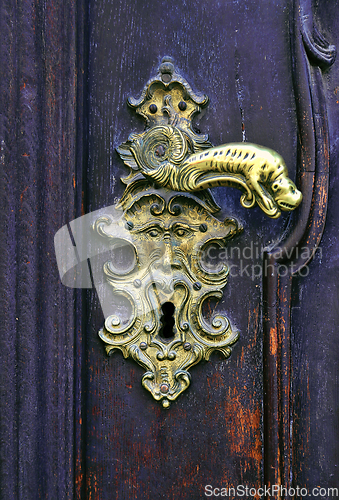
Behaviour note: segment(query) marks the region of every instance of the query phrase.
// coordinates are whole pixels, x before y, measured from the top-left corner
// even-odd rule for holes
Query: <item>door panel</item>
[[[284,1],[263,7],[257,4],[244,8],[231,2],[186,7],[180,2],[150,4],[148,10],[140,3],[111,4],[104,2],[93,2],[91,11],[90,88],[89,123],[88,212],[110,204],[124,191],[119,179],[127,170],[114,150],[133,132],[141,132],[145,125],[125,106],[128,96],[137,97],[147,79],[155,73],[163,55],[170,55],[194,89],[209,94],[210,103],[198,126],[215,145],[242,140],[266,145],[283,154],[293,177],[296,161],[296,120],[291,71],[289,40],[284,26],[288,17]],[[165,412],[156,406],[152,398],[140,385],[141,369],[117,353],[108,360],[96,333],[104,321],[94,292],[90,295],[88,309],[92,314],[87,337],[88,347],[87,452],[86,456],[88,491],[102,499],[117,491],[117,498],[126,498],[132,490],[134,497],[193,498],[201,495],[204,484],[238,484],[259,485],[263,479],[263,392],[261,278],[244,275],[230,279],[218,310],[225,313],[242,333],[228,362],[215,354],[209,363],[192,368],[192,386]],[[222,210],[219,218],[234,216],[243,223],[245,230],[236,243],[241,249],[260,248],[277,239],[283,230],[287,217],[271,221],[257,210],[246,211],[239,205],[239,191],[232,189],[216,188],[214,195]],[[258,264],[261,256],[254,257],[253,264]],[[270,91],[264,84],[270,81]]]
[[[80,314],[81,307],[73,290],[62,287],[56,265],[54,247],[54,235],[59,227],[78,216],[76,186],[81,187],[81,175],[77,176],[76,165],[76,35],[74,28],[76,21],[75,2],[54,2],[48,5],[38,2],[6,2],[1,3],[1,227],[0,235],[1,257],[1,342],[0,383],[1,388],[0,463],[0,496],[7,499],[60,498],[72,498],[74,490],[74,425],[75,385],[74,350],[79,329],[78,315],[74,315],[74,306]]]
[[[292,362],[293,366],[292,385],[292,404],[294,420],[293,433],[293,475],[295,484],[304,485],[322,485],[338,489],[338,443],[339,439],[338,424],[338,412],[339,390],[337,373],[338,369],[338,348],[335,340],[338,322],[338,311],[336,306],[338,291],[337,282],[338,269],[337,224],[338,202],[335,194],[337,178],[338,152],[338,113],[337,83],[338,61],[329,71],[324,71],[323,78],[327,107],[329,127],[329,152],[330,168],[327,217],[323,236],[316,254],[308,269],[309,273],[306,278],[300,278],[295,280],[292,298]],[[322,5],[314,4],[314,17],[326,38],[337,44],[335,34],[338,23],[338,7],[330,2],[323,2]]]
[[[3,232],[0,240],[2,260],[0,270],[3,293],[1,348],[1,491],[3,498],[102,499],[205,498],[204,485],[227,488],[242,485],[257,488],[264,484],[281,484],[286,487],[338,487],[338,349],[336,344],[338,251],[337,196],[338,124],[338,64],[318,69],[317,63],[303,48],[297,2],[278,0],[271,2],[157,2],[82,0],[75,2],[2,4],[3,66],[2,181]],[[270,219],[257,207],[247,211],[240,205],[238,189],[215,187],[212,192],[221,209],[217,218],[236,217],[245,230],[234,242],[242,257],[229,260],[239,272],[230,278],[219,304],[210,303],[205,312],[209,320],[217,311],[226,315],[241,333],[229,360],[214,352],[209,362],[191,368],[191,386],[165,411],[141,385],[142,368],[117,352],[109,359],[97,334],[104,321],[96,290],[71,290],[60,283],[52,242],[58,229],[81,215],[115,204],[125,189],[120,180],[128,171],[115,150],[133,132],[142,132],[145,124],[126,104],[127,97],[138,97],[146,81],[155,74],[163,56],[173,57],[175,65],[195,90],[206,93],[211,100],[195,125],[215,145],[243,140],[272,148],[284,157],[291,178],[301,184],[300,169],[315,138],[312,163],[319,154],[327,160],[327,130],[316,125],[327,118],[317,105],[323,90],[328,119],[330,189],[322,191],[322,204],[316,205],[317,190],[311,185],[309,226],[317,224],[328,198],[328,214],[320,248],[302,276],[274,281],[256,274],[264,259],[262,248],[273,246],[297,225],[301,211],[291,218],[286,212],[278,219]],[[300,5],[331,43],[337,43],[339,6],[332,0],[312,5],[303,0]],[[322,137],[313,130],[324,130]]]

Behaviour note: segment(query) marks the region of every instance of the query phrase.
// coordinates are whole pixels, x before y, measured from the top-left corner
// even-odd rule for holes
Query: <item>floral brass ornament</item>
[[[196,133],[192,127],[192,119],[208,102],[207,96],[195,93],[185,79],[177,73],[170,58],[163,58],[157,75],[146,84],[139,99],[129,98],[128,104],[146,120],[146,130],[140,134],[131,134],[128,140],[117,148],[118,153],[130,170],[130,174],[122,180],[126,185],[125,192],[116,206],[124,215],[114,223],[109,216],[101,215],[93,224],[94,230],[114,248],[120,247],[133,255],[130,266],[121,270],[109,259],[103,266],[104,277],[113,294],[123,297],[130,305],[129,320],[124,320],[116,310],[107,317],[99,335],[105,343],[108,354],[117,349],[121,350],[125,358],[131,357],[146,370],[141,383],[166,409],[190,384],[189,368],[203,360],[208,360],[213,351],[218,350],[228,357],[239,333],[226,316],[216,315],[209,324],[203,316],[203,304],[210,298],[221,299],[228,279],[229,270],[226,264],[212,270],[204,261],[205,250],[211,245],[222,247],[243,231],[241,224],[232,217],[221,221],[214,216],[219,209],[209,189],[216,186],[233,186],[242,190],[241,204],[248,209],[256,204],[270,217],[279,217],[282,211],[295,209],[301,203],[302,195],[288,176],[286,165],[278,153],[254,144],[234,143],[213,147],[206,135]],[[172,306],[172,329],[169,336],[164,336],[164,307]]]

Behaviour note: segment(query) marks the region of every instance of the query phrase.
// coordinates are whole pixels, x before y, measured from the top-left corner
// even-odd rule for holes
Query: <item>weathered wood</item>
[[[293,483],[309,487],[318,486],[339,488],[338,459],[338,409],[339,397],[337,376],[338,372],[338,345],[336,341],[339,319],[336,303],[338,276],[337,251],[338,214],[337,189],[337,168],[339,155],[337,138],[338,122],[338,99],[337,94],[338,60],[330,70],[325,70],[321,78],[317,68],[311,68],[312,81],[324,84],[327,99],[315,99],[315,105],[320,107],[317,119],[324,120],[324,106],[325,100],[327,105],[329,147],[326,138],[326,132],[317,138],[317,154],[322,153],[324,159],[329,154],[329,168],[328,213],[323,235],[313,261],[305,269],[309,272],[294,280],[292,299],[292,382],[293,432],[292,436],[293,452]],[[325,1],[314,6],[315,21],[327,39],[338,47],[338,26],[339,12],[337,3]],[[315,230],[321,226],[321,219],[324,202],[319,198],[325,191],[319,177],[314,205],[321,207],[320,211],[313,210],[316,221],[311,230],[307,240],[313,243]],[[321,168],[322,173],[326,172],[326,165]]]
[[[77,7],[76,2],[57,1],[51,2],[4,1],[1,5],[1,145],[2,151],[1,178],[1,301],[1,420],[0,433],[1,451],[0,470],[1,498],[30,499],[37,498],[72,499],[74,491],[74,388],[75,358],[74,345],[79,325],[75,317],[74,292],[61,285],[54,252],[54,235],[59,228],[77,215],[76,166],[76,113],[77,85],[76,32]]]
[[[3,2],[1,8],[1,119],[1,206],[3,210],[0,238],[1,315],[0,356],[1,395],[0,428],[0,489],[3,499],[94,499],[204,498],[204,485],[236,487],[239,483],[251,487],[280,481],[284,487],[339,487],[338,480],[338,311],[336,305],[338,274],[338,179],[336,173],[339,156],[338,64],[320,71],[313,58],[309,67],[297,30],[291,37],[295,49],[291,54],[289,22],[294,13],[286,0],[239,2],[145,2],[113,0],[22,2]],[[231,276],[218,310],[223,311],[240,331],[240,339],[228,361],[215,354],[209,362],[192,368],[192,386],[165,412],[140,385],[142,369],[117,353],[108,359],[97,333],[104,320],[95,290],[73,291],[61,285],[53,247],[54,234],[63,225],[85,213],[113,204],[124,190],[119,178],[127,172],[114,149],[133,131],[141,131],[144,125],[126,105],[127,96],[137,95],[164,55],[170,55],[195,90],[206,92],[211,102],[196,126],[216,145],[245,139],[277,150],[285,159],[292,179],[296,176],[298,131],[303,140],[298,157],[305,200],[289,229],[295,228],[288,245],[311,246],[320,243],[321,250],[308,265],[308,277],[280,278],[264,285],[260,276]],[[218,188],[213,192],[222,209],[219,217],[236,216],[246,227],[236,244],[242,251],[272,244],[284,235],[287,217],[271,221],[257,209],[247,211],[240,206],[238,190]],[[333,0],[313,3],[314,21],[332,43],[338,43],[339,5]],[[243,265],[262,265],[261,254],[244,260]],[[328,152],[330,165],[330,186],[326,196]],[[324,200],[328,198],[328,216],[324,227]],[[303,70],[292,72],[291,56],[297,69],[302,62]],[[313,92],[324,84],[325,94]],[[236,256],[228,263],[241,266]],[[211,317],[214,305],[205,308]],[[325,117],[328,108],[328,133]]]
[[[112,204],[124,189],[118,178],[127,172],[113,149],[126,139],[131,131],[142,131],[143,125],[126,106],[127,97],[137,95],[164,55],[170,55],[193,87],[208,94],[211,102],[199,124],[199,129],[210,134],[211,141],[216,144],[242,140],[244,136],[248,141],[265,145],[283,153],[293,178],[296,161],[296,136],[289,42],[285,24],[287,17],[283,2],[274,2],[268,11],[253,5],[248,12],[242,4],[211,2],[184,8],[180,2],[163,5],[158,3],[139,4],[97,1],[91,7],[90,98],[89,121],[90,125],[88,190],[89,200],[88,211]],[[87,337],[88,347],[87,484],[89,498],[109,498],[110,492],[116,491],[116,498],[198,498],[203,496],[205,483],[217,486],[260,485],[263,480],[263,414],[261,277],[252,278],[245,275],[230,278],[225,291],[225,300],[219,306],[240,330],[241,336],[228,363],[214,355],[210,363],[192,368],[192,386],[171,407],[167,414],[157,407],[151,397],[141,388],[140,379],[142,371],[117,353],[110,359],[105,358],[103,347],[96,333],[104,322],[94,291],[87,307],[91,313]],[[245,225],[244,235],[236,241],[242,251],[252,243],[259,248],[282,233],[285,217],[271,222],[257,210],[244,212],[239,203],[239,191],[218,189],[214,191],[222,210],[221,218],[226,215],[238,217]],[[260,255],[249,261],[244,257],[242,265],[261,264]],[[254,37],[253,25],[262,33],[260,39]],[[267,80],[273,83],[268,93],[264,84]],[[276,92],[281,93],[281,100],[275,97]]]
[[[322,42],[321,53],[317,45],[318,39],[312,39],[316,29],[313,23],[312,10],[307,1],[294,1],[291,20],[294,36],[292,40],[293,70],[299,135],[298,176],[303,195],[303,203],[294,216],[294,223],[290,224],[289,233],[278,245],[267,253],[266,261],[274,271],[264,278],[265,289],[264,306],[265,315],[264,332],[264,382],[265,386],[264,407],[265,416],[264,425],[265,446],[264,463],[264,472],[265,484],[270,485],[283,484],[287,487],[294,485],[292,464],[294,451],[291,446],[293,417],[290,403],[291,367],[290,311],[291,305],[292,277],[308,270],[308,265],[320,242],[323,233],[326,218],[329,178],[329,143],[326,105],[324,95],[324,87],[320,67],[328,67],[334,62],[335,54],[334,47]],[[283,252],[277,252],[277,248],[282,248]],[[285,271],[281,277],[279,270]],[[294,495],[285,495],[288,499]]]

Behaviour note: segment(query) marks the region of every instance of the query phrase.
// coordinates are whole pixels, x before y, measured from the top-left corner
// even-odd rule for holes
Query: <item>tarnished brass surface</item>
[[[129,177],[122,179],[127,188],[117,206],[123,214],[119,221],[112,221],[109,216],[100,216],[94,224],[94,231],[110,242],[111,248],[122,247],[132,256],[130,266],[121,271],[112,260],[105,263],[103,269],[106,282],[116,296],[124,297],[129,305],[129,320],[125,320],[114,310],[107,318],[98,336],[106,343],[108,353],[119,348],[125,357],[131,357],[147,370],[142,379],[142,384],[166,408],[190,383],[189,368],[203,359],[208,360],[213,350],[219,350],[228,358],[239,333],[224,315],[215,316],[210,323],[205,320],[202,311],[204,302],[212,297],[220,300],[230,272],[226,264],[214,269],[210,268],[205,258],[206,250],[212,244],[221,247],[242,231],[241,225],[233,217],[220,222],[214,215],[219,209],[208,189],[217,186],[234,186],[242,189],[241,204],[248,209],[256,204],[270,217],[279,217],[282,210],[293,210],[301,201],[302,196],[288,176],[286,166],[281,156],[271,150],[253,144],[235,143],[212,148],[207,135],[197,134],[192,127],[192,118],[208,101],[207,96],[193,92],[187,81],[178,74],[169,58],[163,58],[158,75],[147,83],[139,99],[130,98],[128,102],[147,122],[147,129],[141,134],[131,134],[128,140],[116,149],[130,171]],[[164,322],[166,318],[173,322],[169,332],[165,336]]]
[[[119,348],[125,357],[131,357],[147,370],[142,379],[143,386],[166,407],[190,384],[189,368],[203,359],[208,360],[211,352],[219,349],[227,358],[231,351],[230,346],[238,339],[238,333],[231,325],[228,319],[221,315],[214,317],[211,323],[207,323],[202,314],[203,302],[210,297],[220,299],[228,278],[228,267],[224,265],[217,269],[211,269],[204,261],[204,254],[209,245],[213,244],[221,247],[243,229],[234,219],[218,220],[196,200],[163,189],[140,198],[129,208],[117,224],[111,224],[110,218],[103,216],[97,219],[93,228],[103,237],[110,239],[113,244],[132,249],[134,255],[130,269],[122,273],[110,260],[104,264],[104,274],[114,293],[129,300],[131,312],[129,321],[125,324],[116,312],[106,318],[105,325],[99,332],[99,336],[106,344],[107,353]],[[173,335],[166,339],[162,334],[162,306],[169,303],[173,304]],[[126,227],[130,228],[128,240],[126,237]]]
[[[267,215],[273,218],[279,217],[282,211],[293,211],[302,201],[302,194],[288,177],[288,172],[283,158],[273,150],[249,143],[231,143],[212,148],[207,135],[195,133],[192,128],[192,118],[208,101],[207,97],[194,94],[186,81],[175,73],[172,63],[164,62],[160,65],[159,76],[149,81],[138,100],[130,99],[129,103],[146,119],[149,126],[142,134],[130,134],[128,141],[122,144],[117,150],[123,160],[131,169],[131,174],[123,181],[128,184],[142,178],[172,190],[187,192],[192,192],[218,186],[235,186],[244,192],[241,198],[242,207],[250,208],[257,204]],[[166,84],[162,79],[166,76]]]

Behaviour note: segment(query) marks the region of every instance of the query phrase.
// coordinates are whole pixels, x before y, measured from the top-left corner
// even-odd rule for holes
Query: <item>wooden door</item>
[[[2,3],[2,106],[1,139],[3,228],[1,239],[2,318],[1,351],[1,491],[3,499],[194,499],[219,496],[259,498],[261,487],[283,486],[274,496],[285,498],[297,497],[297,487],[307,489],[307,495],[331,498],[338,487],[338,346],[336,339],[338,321],[337,292],[338,262],[337,177],[339,108],[338,101],[338,64],[334,62],[338,33],[339,6],[332,0],[321,2],[296,1],[154,2],[91,0],[30,2]],[[291,177],[303,193],[303,202],[291,217],[286,211],[279,219],[269,219],[258,207],[247,210],[239,203],[239,190],[218,186],[212,192],[221,209],[218,218],[235,217],[245,228],[234,244],[240,249],[232,261],[238,271],[229,280],[219,305],[212,304],[204,311],[209,319],[217,310],[226,314],[241,334],[228,359],[217,353],[191,369],[192,385],[165,411],[141,385],[142,368],[117,352],[109,358],[97,333],[105,321],[95,289],[77,290],[62,286],[55,257],[54,236],[62,226],[83,215],[116,203],[125,189],[120,180],[127,172],[115,149],[133,132],[142,132],[145,123],[125,104],[129,96],[137,97],[150,76],[154,76],[163,56],[172,56],[175,66],[196,91],[205,92],[211,101],[194,126],[208,135],[213,145],[245,141],[271,148],[284,157]],[[275,252],[278,242],[285,247],[285,254]]]

